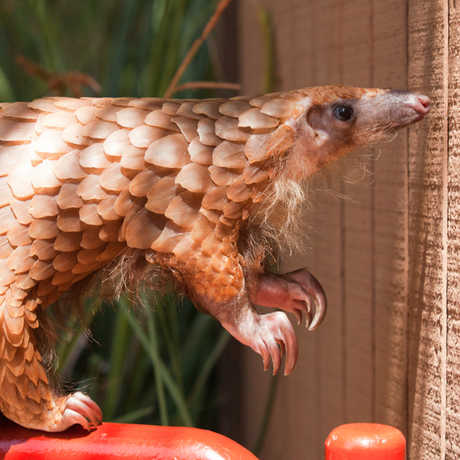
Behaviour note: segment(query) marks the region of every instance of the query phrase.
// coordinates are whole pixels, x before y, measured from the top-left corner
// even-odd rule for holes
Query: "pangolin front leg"
[[[218,241],[213,237],[210,252],[202,249],[190,255],[180,263],[176,262],[169,264],[180,271],[187,287],[188,293],[198,307],[215,317],[228,332],[241,343],[250,347],[262,357],[264,369],[268,370],[271,360],[274,374],[280,369],[283,353],[285,354],[285,375],[289,374],[295,366],[298,354],[298,350],[295,332],[288,318],[284,312],[276,312],[268,314],[259,314],[253,306],[248,294],[247,285],[240,262],[240,256],[231,241]]]
[[[257,275],[253,288],[249,290],[250,299],[254,304],[266,307],[278,308],[295,315],[300,324],[303,315],[305,318],[305,325],[309,330],[313,330],[317,328],[325,317],[327,306],[327,302],[326,295],[319,281],[306,269],[300,269],[283,275],[269,274],[261,274]]]

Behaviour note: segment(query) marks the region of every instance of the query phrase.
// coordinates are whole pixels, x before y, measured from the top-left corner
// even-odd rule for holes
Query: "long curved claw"
[[[292,280],[298,283],[306,293],[309,296],[313,299],[315,306],[313,317],[310,322],[306,324],[309,331],[316,329],[322,323],[327,311],[327,298],[324,289],[318,280],[306,269],[301,269],[284,275],[284,279]]]
[[[263,343],[263,345],[260,350],[259,353],[260,354],[262,358],[264,371],[266,371],[269,369],[270,363],[270,359],[269,355],[268,350],[264,341],[262,341]]]
[[[281,361],[281,351],[282,351],[276,342],[277,341],[271,341],[267,343],[267,347],[269,351],[271,357],[273,369],[272,370],[273,375],[277,374],[280,367]]]
[[[284,334],[284,340],[283,340],[285,351],[285,362],[284,375],[287,376],[292,372],[295,367],[298,357],[298,347],[296,338],[295,333],[293,329],[291,324],[289,323],[289,326],[293,333]],[[288,318],[285,319],[289,322]]]
[[[98,425],[102,423],[102,412],[98,405],[86,395],[80,392],[75,392],[67,401],[66,410],[73,414],[76,413],[81,417],[84,417],[88,423],[84,424],[80,421],[76,423],[81,423],[83,427],[87,429],[93,429]]]
[[[294,316],[295,314],[297,325],[300,325],[302,321],[302,311],[297,309],[293,311]]]

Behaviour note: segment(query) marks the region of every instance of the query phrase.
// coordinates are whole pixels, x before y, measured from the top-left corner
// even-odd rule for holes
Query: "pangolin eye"
[[[352,107],[348,105],[342,104],[336,104],[332,109],[334,117],[339,120],[342,121],[349,121],[353,116],[354,111]]]

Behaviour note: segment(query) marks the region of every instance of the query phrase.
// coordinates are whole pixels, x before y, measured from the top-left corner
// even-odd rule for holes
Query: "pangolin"
[[[262,356],[265,369],[272,363],[276,373],[285,353],[285,375],[294,368],[297,357],[296,337],[285,311],[304,319],[309,330],[317,327],[325,314],[326,298],[319,282],[305,269],[282,275],[264,272],[264,259],[268,253],[265,235],[281,237],[301,196],[300,184],[318,169],[355,147],[388,138],[399,128],[421,119],[428,112],[430,103],[426,96],[400,91],[324,86],[247,98],[184,100],[149,98],[84,98],[46,97],[32,102],[0,103],[0,412],[23,427],[58,432],[78,423],[88,430],[101,422],[102,414],[96,403],[83,393],[62,394],[51,385],[43,353],[42,319],[48,306],[79,282],[130,250],[142,255],[147,262],[171,271],[198,308],[214,316],[229,333]],[[285,310],[260,315],[253,305]]]

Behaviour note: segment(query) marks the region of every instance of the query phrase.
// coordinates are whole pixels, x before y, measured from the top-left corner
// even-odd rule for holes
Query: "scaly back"
[[[288,129],[281,122],[293,113],[294,97],[274,96],[251,99],[183,101],[148,98],[136,99],[46,98],[27,103],[1,104],[0,118],[0,294],[4,295],[11,285],[25,291],[36,289],[44,304],[49,304],[73,284],[113,259],[126,248],[151,249],[160,253],[182,255],[206,241],[210,254],[217,248],[216,232],[223,234],[231,233],[239,221],[248,217],[247,209],[266,186],[272,171],[267,165],[272,154],[280,150],[280,144],[267,149],[272,131]]]

